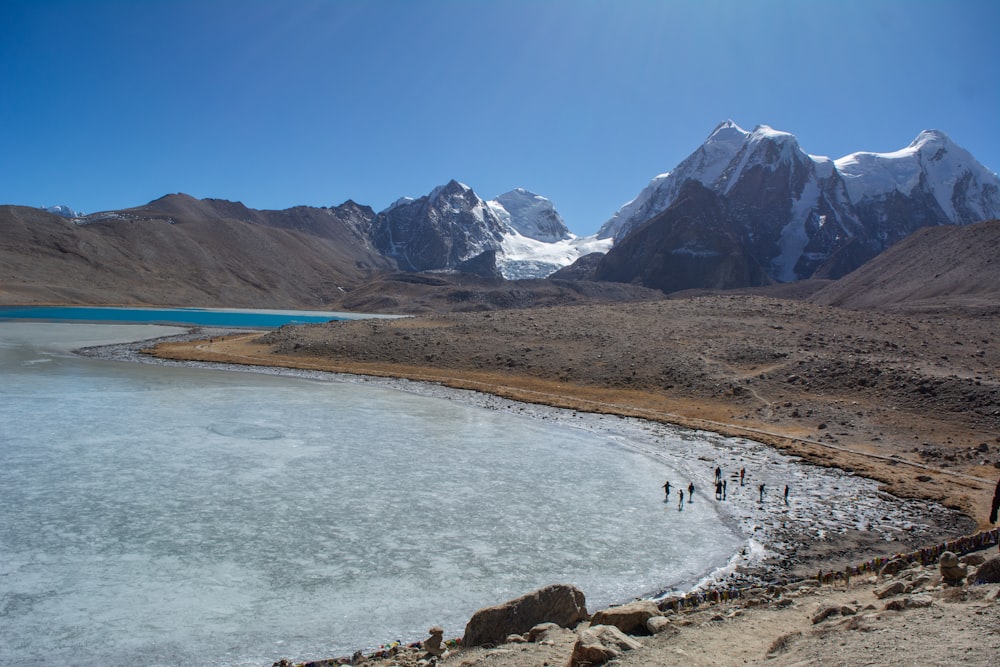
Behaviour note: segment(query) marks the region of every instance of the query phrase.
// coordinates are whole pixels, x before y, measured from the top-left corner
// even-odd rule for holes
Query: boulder
[[[603,664],[622,655],[625,651],[638,649],[642,646],[638,641],[629,637],[616,627],[604,625],[593,625],[580,633],[574,646],[569,664],[570,667],[591,667]]]
[[[539,643],[552,642],[561,635],[570,631],[554,623],[549,622],[534,626],[529,631],[526,638],[528,642],[535,643]]]
[[[929,575],[921,574],[914,579],[906,588],[907,593],[921,589],[931,583],[932,579]]]
[[[595,612],[591,620],[592,625],[608,625],[615,626],[624,633],[634,635],[639,634],[644,635],[649,633],[646,624],[651,617],[662,616],[656,603],[650,600],[641,600]]]
[[[971,566],[977,566],[982,564],[987,560],[986,556],[981,553],[971,553],[964,556],[960,559],[961,562]]]
[[[422,642],[422,648],[430,655],[440,657],[446,651],[442,646],[444,629],[438,626],[432,626],[429,630],[430,637]]]
[[[678,630],[674,625],[666,616],[652,616],[646,622],[646,629],[650,634],[655,635],[661,634],[669,632],[677,634]]]
[[[883,566],[879,573],[879,578],[890,577],[895,575],[907,568],[909,564],[901,558],[894,558]]]
[[[464,646],[497,645],[503,643],[508,636],[516,634],[525,634],[537,625],[550,622],[562,627],[571,627],[588,618],[583,592],[571,585],[556,584],[548,586],[501,604],[476,611],[466,625],[462,642]]]
[[[874,590],[874,594],[878,599],[882,599],[901,594],[905,592],[906,586],[902,581],[895,581]]]
[[[947,585],[957,586],[961,585],[967,573],[967,568],[964,564],[960,564],[957,555],[950,551],[946,551],[941,554],[939,561],[939,568],[942,579]]]
[[[924,608],[932,606],[933,602],[929,596],[924,595],[922,596],[897,598],[886,603],[884,609],[888,611],[902,611],[915,608]]]
[[[841,608],[838,606],[829,605],[831,606],[825,606],[819,609],[816,614],[814,614],[811,620],[813,624],[817,624],[825,620],[831,616],[841,614]]]
[[[985,561],[976,571],[975,580],[976,584],[993,583],[1000,583],[1000,556],[995,556]]]

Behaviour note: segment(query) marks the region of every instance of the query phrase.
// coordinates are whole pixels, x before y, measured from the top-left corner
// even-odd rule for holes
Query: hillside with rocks
[[[815,303],[849,308],[890,310],[909,309],[934,309],[942,306],[993,309],[1000,301],[1000,219],[961,227],[928,227],[921,229],[852,273],[822,289],[809,299]]]

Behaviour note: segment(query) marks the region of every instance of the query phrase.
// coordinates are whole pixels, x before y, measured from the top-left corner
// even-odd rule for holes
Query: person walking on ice
[[[665,493],[665,499],[669,499],[670,493],[670,484],[669,480],[667,481],[666,481],[662,488],[664,489]]]
[[[688,503],[691,503],[693,500],[693,496],[695,489],[693,482],[690,482],[688,488]]]
[[[784,502],[786,506],[789,504],[789,486],[785,484],[784,489]]]
[[[682,489],[678,491],[679,495],[679,501],[678,510],[681,511],[683,510],[684,498],[684,493],[683,489]]]
[[[759,485],[759,489],[760,501],[762,504],[764,501],[765,485],[764,483],[760,483]]]

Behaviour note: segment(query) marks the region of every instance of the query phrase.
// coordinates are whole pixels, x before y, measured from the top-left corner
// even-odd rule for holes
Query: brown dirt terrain
[[[597,412],[631,415],[761,440],[820,464],[840,466],[882,481],[893,494],[934,499],[981,520],[1000,464],[1000,349],[994,336],[1000,311],[970,311],[911,314],[876,314],[748,295],[703,297],[645,303],[450,314],[392,320],[365,320],[283,328],[265,335],[253,334],[206,342],[160,345],[158,356],[313,368],[432,381],[530,402]]]
[[[601,304],[330,323],[197,342],[159,345],[155,353],[162,357],[273,365],[400,377],[483,391],[527,402],[664,421],[762,441],[821,465],[841,467],[877,480],[892,494],[931,499],[966,513],[984,527],[1000,466],[1000,348],[994,339],[1000,310],[988,303],[966,303],[960,308],[888,314],[849,310],[747,294],[707,296],[631,304]],[[981,608],[966,602],[909,611],[901,621],[879,617],[854,626],[864,632],[813,632],[811,622],[786,643],[796,649],[768,659],[771,644],[802,620],[805,607],[796,605],[743,612],[716,620],[691,616],[676,639],[655,639],[617,664],[819,664],[828,650],[834,664],[941,664],[962,657],[963,664],[999,664],[996,601]],[[516,645],[497,652],[459,652],[445,664],[499,666],[561,664],[570,654],[553,646]],[[924,634],[924,625],[967,638],[935,653],[923,642],[917,659],[895,657],[903,635]],[[830,555],[817,543],[816,560]],[[972,652],[985,641],[986,654]],[[881,649],[870,647],[875,635]]]

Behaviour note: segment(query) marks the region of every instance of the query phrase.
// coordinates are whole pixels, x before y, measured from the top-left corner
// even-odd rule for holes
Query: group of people
[[[678,495],[679,499],[678,510],[683,510],[685,495],[684,488],[678,490]],[[687,486],[688,496],[688,503],[692,502],[695,489],[693,482]],[[663,486],[665,493],[665,501],[669,500],[671,484],[668,479]]]
[[[715,493],[716,499],[723,501],[727,499],[727,481],[724,477],[720,466],[715,467]],[[765,492],[766,488],[763,482],[758,485],[760,503],[764,503]],[[695,488],[693,483],[689,483],[687,488],[688,494],[688,503],[692,502]],[[679,500],[678,509],[682,511],[684,503],[684,489],[679,489],[678,494]],[[668,479],[663,486],[665,493],[665,501],[669,500],[671,485]],[[746,472],[745,468],[741,468],[739,473],[740,487],[745,485]],[[783,497],[785,505],[789,505],[789,498],[790,488],[785,484]],[[1000,494],[1000,484],[998,484],[998,494]]]
[[[721,467],[716,466],[715,471],[715,491],[717,500],[726,500],[727,492],[727,482],[723,476]],[[1000,513],[1000,479],[998,481],[992,501],[989,519],[989,524],[997,524]],[[685,495],[684,488],[678,490],[678,511],[683,510]],[[766,490],[766,485],[762,481],[758,486],[760,504],[763,504]],[[695,490],[693,481],[687,486],[688,498],[688,503],[692,503]],[[666,502],[670,497],[671,485],[668,479],[663,486]],[[785,505],[789,505],[789,496],[790,490],[789,485],[784,485],[783,498]],[[741,468],[739,473],[740,487],[744,486],[746,474],[745,468]]]

